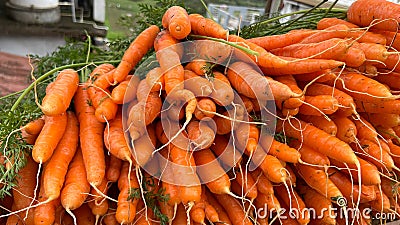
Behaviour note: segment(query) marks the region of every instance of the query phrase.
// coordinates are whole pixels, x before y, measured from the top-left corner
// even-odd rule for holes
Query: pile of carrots
[[[286,34],[245,39],[237,35],[232,35],[219,24],[198,14],[188,14],[184,8],[177,6],[170,7],[163,16],[161,28],[153,25],[138,35],[126,51],[118,65],[102,64],[93,69],[85,82],[79,81],[77,70],[64,69],[48,87],[39,107],[44,115],[21,128],[23,139],[33,146],[26,165],[19,173],[12,195],[1,200],[1,207],[7,211],[0,217],[7,224],[177,224],[230,224],[234,225],[269,224],[369,224],[375,219],[382,223],[400,218],[400,203],[397,199],[400,169],[400,66],[398,29],[400,5],[383,0],[358,0],[349,7],[347,20],[325,18],[319,21],[317,30],[293,30]],[[154,48],[156,60],[151,62],[152,66],[139,64],[144,56]],[[141,79],[134,74],[138,67],[149,67],[145,78]],[[359,209],[359,213],[338,213],[346,209]],[[190,60],[183,61],[184,54],[191,55]],[[12,163],[12,159],[5,159],[3,164]],[[334,214],[327,209],[337,208]],[[183,45],[189,38],[191,45]]]

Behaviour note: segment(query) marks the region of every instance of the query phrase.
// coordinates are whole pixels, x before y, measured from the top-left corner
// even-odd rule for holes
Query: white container
[[[9,0],[10,3],[16,6],[27,7],[25,8],[42,9],[49,9],[58,7],[58,0]]]

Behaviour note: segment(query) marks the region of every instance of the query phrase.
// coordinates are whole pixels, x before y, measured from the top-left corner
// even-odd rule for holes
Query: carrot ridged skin
[[[74,70],[70,69],[66,69],[61,71],[52,85],[50,91],[44,96],[41,108],[45,115],[52,116],[59,115],[63,113],[67,110],[76,91],[78,87],[79,79],[78,73]]]
[[[159,27],[155,25],[151,25],[145,30],[136,37],[134,41],[130,44],[129,48],[125,51],[120,63],[119,64],[113,74],[114,83],[118,83],[123,81],[127,77],[129,73],[136,65],[149,50],[153,47],[153,43],[159,31]]]
[[[76,153],[69,166],[64,185],[61,192],[61,203],[65,209],[70,210],[74,210],[80,207],[84,202],[90,191],[90,185],[86,177],[86,172],[82,152],[79,148]]]
[[[52,155],[63,135],[65,131],[67,124],[67,114],[63,112],[63,114],[55,116],[45,116],[45,123],[42,130],[37,138],[32,150],[32,156],[35,161],[39,163],[44,163],[48,161]]]
[[[104,124],[98,121],[95,115],[95,109],[90,104],[89,95],[88,95],[86,86],[80,86],[77,91],[74,100],[75,111],[79,121],[80,127],[79,136],[80,134],[80,144],[87,174],[87,179],[89,183],[96,186],[101,183],[105,174],[105,157],[103,147],[103,140]]]
[[[191,25],[188,13],[185,9],[179,6],[173,6],[169,8],[168,8],[162,18],[162,22],[163,28],[165,28],[169,30],[172,36],[177,39],[182,39],[188,36],[191,31]]]
[[[350,22],[362,27],[368,27],[372,23],[377,25],[372,26],[376,29],[398,32],[398,24],[400,21],[400,6],[397,4],[389,1],[383,0],[358,0],[351,4],[347,11],[347,17]]]
[[[69,164],[74,156],[78,146],[79,136],[79,125],[78,120],[75,115],[72,111],[67,111],[68,120],[65,132],[57,147],[54,152],[52,156],[46,165],[43,172],[43,187],[45,195],[50,199],[55,199],[59,197],[67,172]]]

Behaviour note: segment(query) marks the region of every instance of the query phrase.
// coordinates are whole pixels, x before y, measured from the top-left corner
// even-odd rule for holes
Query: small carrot
[[[400,116],[399,114],[395,114],[377,113],[369,113],[366,115],[360,114],[362,115],[366,118],[368,118],[369,122],[375,126],[381,126],[391,128],[389,127],[394,127],[400,125]]]
[[[221,135],[216,135],[214,141],[216,144],[211,145],[210,149],[213,151],[218,158],[223,164],[222,166],[225,168],[231,168],[236,167],[241,164],[240,163],[242,159],[242,153],[225,137]]]
[[[43,127],[45,123],[44,117],[40,117],[40,118],[34,120],[26,124],[23,128],[28,134],[37,135],[39,134]]]
[[[82,152],[79,148],[75,155],[70,164],[65,180],[64,186],[61,192],[61,203],[66,210],[66,211],[70,213],[70,210],[74,210],[80,207],[84,202],[90,191],[90,185],[86,177],[86,172]]]
[[[110,121],[108,127],[104,129],[104,133],[103,137],[105,146],[112,155],[122,160],[129,161],[131,160],[131,152],[126,140],[122,122],[122,112],[120,109],[117,113],[116,117],[112,120]]]
[[[43,99],[41,109],[45,115],[52,116],[59,115],[66,112],[66,111],[69,106],[77,88],[78,87],[79,79],[78,73],[74,70],[70,69],[65,69],[59,73],[51,89],[45,96]]]
[[[376,185],[381,183],[381,178],[378,170],[376,166],[371,163],[370,162],[358,157],[361,167],[361,183],[367,185]],[[333,159],[330,159],[332,165],[333,165],[339,168],[341,172],[349,174],[353,178],[355,182],[358,182],[358,174],[357,168],[353,165],[346,165],[343,163]],[[347,168],[351,168],[349,172]]]
[[[316,169],[310,166],[306,165],[297,164],[296,167],[298,170],[299,174],[309,186],[324,196],[331,201],[334,202],[339,198],[343,197],[343,195],[337,186],[332,182],[324,171]]]
[[[219,195],[215,195],[215,197],[218,201],[223,207],[227,213],[233,225],[251,225],[252,223],[248,217],[245,217],[245,212],[241,205],[237,200],[230,196],[226,194],[223,194]]]
[[[329,115],[335,113],[338,109],[339,102],[338,102],[336,98],[335,98],[330,95],[324,95],[308,96],[306,95],[304,100],[305,104],[302,104],[299,108],[299,113],[305,115],[321,116],[325,114],[325,115]]]
[[[212,37],[223,39],[227,39],[226,38],[228,34],[228,31],[224,29],[221,25],[212,20],[208,18],[206,18],[199,14],[189,14],[190,23],[191,25],[191,29],[194,34],[197,34]]]
[[[35,161],[39,163],[44,163],[48,161],[52,155],[63,135],[65,131],[67,124],[67,113],[63,113],[63,114],[55,116],[44,116],[45,123],[42,129],[37,138],[32,150],[32,156]]]
[[[132,198],[129,196],[134,192],[139,190],[139,183],[134,173],[129,173],[129,168],[130,166],[128,162],[124,162],[121,169],[121,173],[118,182],[118,187],[119,191],[118,199],[117,208],[115,216],[119,224],[124,224],[133,222],[136,214],[136,209],[139,199],[134,197]]]
[[[322,116],[302,115],[301,114],[297,117],[300,119],[320,129],[333,136],[337,136],[336,135],[338,131],[337,125],[331,120],[329,120],[326,118]]]
[[[215,130],[210,127],[209,127],[207,123],[203,123],[196,121],[193,120],[188,124],[187,129],[188,137],[191,141],[194,150],[197,150],[209,148],[213,143],[214,142]]]
[[[90,98],[90,103],[94,105],[95,111],[95,115],[99,122],[105,122],[110,120],[114,118],[116,114],[118,109],[118,105],[110,98],[110,93],[107,89],[105,90],[101,90],[93,86],[86,88]]]
[[[230,82],[226,76],[219,72],[215,71],[213,72],[214,76],[214,79],[212,79],[213,91],[210,96],[217,104],[222,106],[226,106],[230,104],[234,101],[234,92],[233,90]]]
[[[50,158],[43,171],[43,181],[42,186],[44,190],[44,194],[51,200],[57,199],[60,195],[62,187],[63,186],[68,169],[68,166],[73,158],[78,147],[79,137],[79,127],[78,120],[73,112],[69,111],[67,113],[68,118],[67,123],[66,130],[64,134],[56,148],[51,158]]]
[[[111,98],[115,104],[123,104],[125,99],[126,102],[133,100],[136,96],[136,89],[140,79],[139,78],[138,76],[132,76],[132,78],[128,80],[125,80],[120,83],[115,87],[113,89],[111,93]]]
[[[120,175],[120,172],[122,164],[122,160],[112,155],[110,155],[110,158],[108,166],[106,172],[106,177],[108,181],[113,182],[117,182]]]
[[[182,39],[186,37],[191,31],[191,25],[188,14],[185,9],[179,6],[173,6],[169,8],[168,8],[164,14],[162,18],[162,24],[163,28],[168,29],[172,36],[177,39]]]
[[[367,59],[370,60],[376,60],[382,62],[384,62],[387,58],[389,53],[388,53],[386,48],[385,46],[381,44],[369,43],[360,43],[354,47],[359,48],[364,51],[364,53]]]
[[[298,163],[301,157],[301,155],[296,149],[292,148],[285,144],[277,141],[272,137],[267,135],[263,136],[260,137],[260,142],[261,146],[265,149],[267,153],[272,155],[283,161],[293,163]],[[267,145],[270,143],[270,146]]]
[[[303,200],[297,192],[293,189],[288,192],[289,190],[286,189],[283,184],[281,184],[274,187],[274,190],[277,196],[288,206],[292,209],[295,209],[298,213],[294,219],[296,219],[299,223],[300,224],[308,224],[310,221],[310,213],[307,209],[305,204]]]
[[[124,81],[128,74],[136,65],[149,50],[153,47],[153,43],[159,31],[159,26],[151,25],[136,37],[125,52],[119,64],[113,74],[113,79],[114,83],[118,83]]]
[[[185,65],[185,70],[189,70],[192,71],[198,75],[201,76],[208,75],[206,74],[208,71],[206,69],[208,65],[209,61],[208,63],[205,59],[197,58]]]
[[[328,169],[329,178],[339,189],[350,204],[354,202],[357,202],[358,198],[360,198],[360,203],[363,203],[375,200],[376,196],[374,186],[361,185],[361,194],[359,191],[359,186],[355,184],[353,184],[349,178],[338,170],[331,168]]]
[[[312,165],[320,166],[321,168],[325,168],[330,166],[330,159],[325,155],[315,150],[311,147],[304,144],[297,140],[293,140],[288,144],[292,147],[297,149],[301,155],[301,159],[302,161]],[[314,168],[318,169],[318,166]]]
[[[80,125],[80,129],[79,133],[80,137],[80,145],[85,165],[86,172],[87,178],[90,184],[97,186],[101,183],[105,174],[105,159],[103,147],[103,138],[104,124],[98,121],[95,115],[95,109],[90,104],[89,96],[87,90],[85,86],[80,86],[77,91],[74,97],[74,105],[76,114]]]
[[[215,116],[212,114],[216,112],[216,105],[214,101],[212,99],[208,98],[201,98],[197,100],[197,106],[194,112],[194,116],[199,120],[206,119],[210,119]]]
[[[184,80],[185,78],[184,84],[185,88],[192,92],[198,97],[202,96],[206,96],[210,95],[213,91],[211,82],[205,78],[199,76],[193,72],[189,70],[185,70],[184,73]]]
[[[357,140],[356,135],[357,137],[357,129],[356,125],[352,122],[352,120],[346,117],[333,117],[332,119],[334,123],[335,123],[337,127],[337,131],[336,136],[337,137],[341,140],[347,143],[350,143],[358,141]]]

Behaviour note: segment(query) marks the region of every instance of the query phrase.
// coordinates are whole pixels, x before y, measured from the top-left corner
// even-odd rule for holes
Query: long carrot
[[[314,126],[320,129],[333,136],[336,136],[338,129],[336,125],[332,120],[328,120],[328,119],[322,116],[303,115],[299,114],[301,115],[298,115],[298,118],[305,122],[309,123]]]
[[[342,19],[331,17],[333,18],[323,18],[317,22],[317,28],[318,30],[322,30],[335,25],[339,24],[343,24],[350,28],[358,28],[360,27],[352,23]]]
[[[41,109],[45,115],[53,116],[62,114],[66,111],[69,106],[77,88],[78,87],[79,79],[78,73],[74,70],[70,69],[67,69],[60,72],[57,77],[52,86],[51,90],[47,93],[43,99]]]
[[[277,35],[267,35],[265,36],[252,38],[246,40],[248,41],[258,45],[266,50],[270,50],[280,48],[294,44],[295,44],[299,42],[303,39],[317,32],[318,31],[312,30],[300,30],[300,32],[289,32],[285,34]]]
[[[227,35],[228,35],[228,31],[224,29],[221,25],[212,20],[208,18],[206,18],[199,14],[190,14],[189,17],[191,25],[192,33],[196,34],[213,37],[222,39],[226,39]]]
[[[336,98],[335,98],[330,95],[324,95],[308,96],[306,95],[304,100],[305,104],[302,104],[299,108],[299,113],[305,115],[321,116],[325,114],[325,115],[329,115],[335,113],[338,109],[339,102],[338,102]]]
[[[50,199],[53,200],[59,197],[67,172],[68,166],[73,158],[77,149],[78,145],[79,137],[79,127],[78,120],[73,112],[69,111],[67,113],[68,120],[67,124],[66,129],[63,136],[54,152],[52,156],[46,165],[43,172],[43,187],[45,195]]]
[[[250,124],[242,123],[239,125],[235,131],[236,141],[236,143],[240,149],[245,149],[246,152],[250,155],[252,155],[256,149],[259,141],[260,131],[258,127],[254,124]]]
[[[136,209],[139,199],[135,197],[131,198],[128,196],[134,192],[139,190],[139,183],[134,173],[129,174],[129,168],[130,166],[128,162],[124,162],[121,169],[121,173],[120,177],[118,181],[118,187],[119,191],[117,207],[116,214],[115,214],[117,221],[121,224],[125,224],[133,222],[136,214]]]
[[[318,165],[322,168],[326,168],[326,167],[330,166],[330,159],[325,155],[315,150],[311,147],[297,140],[293,140],[288,144],[292,147],[297,149],[301,155],[301,160],[312,165]],[[321,168],[315,167],[316,169],[320,169]]]
[[[70,164],[65,180],[64,186],[61,192],[61,203],[65,209],[69,212],[78,208],[83,204],[90,191],[90,185],[86,177],[86,172],[82,152],[79,148],[75,155]]]
[[[332,119],[334,123],[335,123],[337,127],[337,131],[336,136],[337,137],[341,140],[347,143],[350,143],[358,141],[357,140],[356,135],[357,137],[357,129],[356,125],[352,122],[352,120],[346,117],[333,117]]]
[[[35,161],[39,163],[44,163],[48,161],[52,155],[54,151],[62,137],[65,131],[67,124],[67,114],[63,112],[63,114],[55,116],[45,116],[45,123],[38,137],[37,138],[32,150],[32,156]]]
[[[149,50],[153,47],[153,43],[159,31],[158,26],[152,25],[145,30],[136,37],[125,52],[119,64],[113,74],[114,83],[118,83],[123,81],[129,73],[136,65]]]
[[[297,139],[303,141],[305,145],[311,146],[315,146],[314,149],[330,157],[346,163],[353,164],[358,164],[357,158],[350,146],[344,142],[337,138],[330,135],[315,127],[300,120],[290,119],[282,125],[286,135]],[[315,143],[316,140],[321,141],[321,145]]]
[[[162,18],[162,26],[167,29],[168,29],[172,36],[177,39],[182,39],[186,37],[191,31],[191,25],[187,11],[183,8],[179,6],[173,6],[169,8],[168,8],[166,12],[164,14]]]
[[[375,29],[386,30],[397,32],[398,26],[399,11],[400,7],[396,4],[388,1],[382,0],[372,1],[374,0],[359,0],[350,5],[347,11],[347,17],[349,21],[355,24],[360,26],[365,27],[369,26],[373,24]]]
[[[98,121],[96,117],[94,108],[90,104],[89,97],[85,86],[80,86],[77,91],[74,100],[75,111],[80,125],[80,129],[79,133],[80,137],[80,146],[82,150],[82,153],[85,164],[87,179],[90,184],[95,186],[99,185],[102,181],[105,174],[105,159],[103,147],[103,138],[104,124]]]

